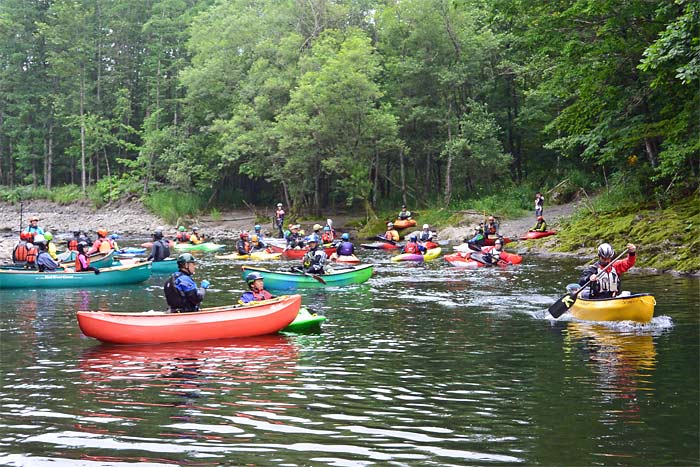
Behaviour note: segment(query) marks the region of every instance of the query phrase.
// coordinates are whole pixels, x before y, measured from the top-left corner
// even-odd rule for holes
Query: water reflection
[[[596,375],[601,403],[618,403],[622,408],[607,414],[611,418],[623,418],[628,420],[636,420],[640,419],[638,398],[642,392],[651,397],[655,387],[651,383],[652,373],[655,368],[657,354],[653,335],[637,333],[603,325],[572,321],[567,323],[565,342],[568,346],[579,346],[583,344],[583,351]]]

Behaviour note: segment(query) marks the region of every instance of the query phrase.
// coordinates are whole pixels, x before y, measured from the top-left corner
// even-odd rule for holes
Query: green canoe
[[[109,253],[97,253],[89,256],[90,262],[90,266],[100,269],[105,268],[111,267],[114,263],[115,251],[111,249]],[[64,268],[75,268],[75,263],[74,259],[73,260],[64,262],[59,265]]]
[[[182,251],[216,251],[225,248],[225,245],[221,244],[217,244],[210,242],[200,243],[202,244],[180,243],[175,243],[173,247],[175,250]]]
[[[320,331],[321,325],[327,318],[324,316],[310,313],[307,308],[301,307],[295,320],[279,332],[286,333],[296,333],[315,332]]]
[[[0,289],[15,288],[72,288],[132,284],[143,282],[150,277],[152,271],[150,262],[146,262],[101,269],[99,275],[91,271],[79,272],[67,272],[63,271],[49,272],[43,272],[23,270],[0,270]]]
[[[332,287],[364,283],[371,277],[373,270],[373,264],[368,264],[351,267],[346,269],[340,269],[335,272],[319,275],[276,271],[271,271],[267,269],[245,266],[241,267],[244,280],[250,272],[258,272],[263,275],[265,288],[279,290]]]

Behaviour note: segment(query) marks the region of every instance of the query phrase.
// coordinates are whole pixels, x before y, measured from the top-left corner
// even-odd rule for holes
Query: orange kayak
[[[104,342],[120,344],[140,344],[180,342],[256,336],[275,333],[287,326],[295,319],[301,306],[301,295],[290,295],[242,306],[234,305],[203,309],[197,312],[183,313],[157,312],[127,313],[79,311],[77,316],[80,329],[86,336],[95,338]]]
[[[394,226],[397,230],[399,230],[411,227],[416,226],[417,222],[415,219],[408,219],[402,220],[398,219],[393,222]]]

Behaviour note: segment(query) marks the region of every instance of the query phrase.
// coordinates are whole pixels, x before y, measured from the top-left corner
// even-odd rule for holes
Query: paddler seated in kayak
[[[96,275],[100,275],[100,270],[90,265],[90,260],[86,253],[88,246],[86,242],[79,242],[77,246],[77,251],[78,253],[75,262],[75,272],[89,271],[93,271]]]
[[[401,253],[416,254],[423,254],[427,251],[425,247],[418,243],[418,236],[415,234],[411,234],[409,237],[409,241],[405,244],[401,252]]]
[[[501,254],[503,253],[503,241],[500,237],[494,241],[494,247],[488,252],[483,254],[482,257],[485,263],[494,265],[501,264],[510,264],[509,262],[501,258]]]
[[[301,248],[304,246],[304,242],[303,237],[300,232],[301,225],[297,224],[291,225],[290,231],[286,238],[287,242],[287,249]]]
[[[347,232],[342,234],[341,238],[341,242],[337,245],[336,250],[331,256],[331,260],[335,259],[340,256],[354,256],[354,244],[350,241],[350,237]]]
[[[204,242],[204,234],[200,233],[198,227],[192,227],[192,232],[189,236],[189,242],[192,244],[200,244]]]
[[[259,235],[254,233],[251,237],[251,251],[259,251],[264,250],[268,247],[267,246],[261,239]]]
[[[164,284],[164,295],[171,312],[176,313],[198,311],[206,293],[206,290],[210,285],[209,281],[203,280],[198,288],[192,277],[195,273],[196,265],[196,259],[189,253],[184,253],[178,256],[177,261],[178,271],[172,274]]]
[[[238,254],[242,256],[249,255],[251,251],[252,246],[249,240],[249,235],[247,231],[242,231],[239,235],[239,240],[237,241],[236,248]]]
[[[261,242],[264,241],[264,234],[263,234],[261,225],[257,224],[254,227],[253,235],[257,235],[258,238]]]
[[[402,206],[401,210],[398,215],[398,219],[403,220],[405,220],[410,219],[412,215],[410,211],[407,210],[405,205],[402,205]]]
[[[485,242],[483,223],[480,223],[479,226],[475,227],[473,237],[469,238],[465,238],[464,242],[468,244],[469,248],[476,251],[480,251],[481,247],[484,246]]]
[[[610,267],[607,267],[615,254],[613,247],[607,243],[603,243],[598,248],[598,261],[584,270],[579,280],[579,285],[583,286],[590,281],[588,297],[581,297],[594,299],[609,298],[617,296],[621,291],[621,275],[634,266],[636,259],[636,245],[629,243],[627,245],[627,259],[615,261]]]
[[[86,254],[91,255],[98,252],[103,253],[107,253],[114,249],[114,241],[107,237],[108,232],[105,228],[101,228],[96,231],[98,238],[93,242],[92,246]]]
[[[529,229],[530,232],[543,232],[547,230],[547,226],[546,222],[543,217],[541,215],[537,217],[537,222],[533,228]]]
[[[432,231],[430,228],[429,224],[423,224],[422,229],[418,237],[419,241],[422,242],[434,241],[434,240],[437,236],[436,232]]]
[[[274,296],[264,289],[264,279],[261,273],[253,272],[246,276],[246,282],[250,290],[242,294],[239,300],[239,304],[246,304],[252,302],[268,300],[274,298]]]
[[[188,235],[184,226],[179,226],[178,229],[178,233],[177,233],[175,238],[176,242],[181,243],[185,243],[189,242],[189,233]]]
[[[153,232],[153,240],[152,249],[150,254],[147,259],[147,261],[159,262],[164,260],[170,256],[169,242],[164,238],[162,230],[158,229]]]
[[[56,271],[59,266],[59,264],[52,259],[47,250],[46,239],[45,241],[44,235],[38,234],[34,238],[34,244],[39,250],[38,254],[36,258],[36,265],[37,269],[41,272],[51,272]]]
[[[309,249],[302,259],[302,266],[303,272],[313,274],[325,274],[324,266],[328,258],[323,248],[319,248],[319,243],[320,239],[314,234],[310,234],[306,239]]]
[[[394,227],[393,222],[388,222],[386,232],[382,235],[377,236],[386,241],[394,243],[399,241],[400,237],[398,231]]]
[[[321,235],[321,242],[324,244],[328,244],[333,243],[334,239],[335,241],[335,236],[330,226],[327,225],[323,227],[323,232]]]
[[[499,235],[499,225],[494,216],[489,216],[488,221],[484,227],[486,236],[487,235]]]

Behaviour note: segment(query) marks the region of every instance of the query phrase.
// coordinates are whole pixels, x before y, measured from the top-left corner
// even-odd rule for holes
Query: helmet
[[[541,216],[537,216],[537,220],[540,221],[544,220],[543,216],[539,215]]]
[[[281,203],[277,203],[277,207],[279,208],[283,207],[283,204]]]
[[[79,241],[81,242],[78,242],[77,247],[78,250],[83,250],[88,246],[87,242],[83,241]]]
[[[257,272],[252,272],[246,276],[246,283],[250,286],[252,285],[254,281],[258,280],[263,279],[263,275]]]
[[[313,229],[314,231],[321,230],[323,227],[319,224],[315,224],[313,227]]]
[[[402,209],[406,209],[406,206],[404,205],[402,205]]]
[[[96,231],[98,235],[98,236],[105,237],[107,236],[108,232],[106,229],[101,228]]]
[[[33,216],[30,218],[30,222],[33,221],[39,221],[39,218],[37,216]]]
[[[494,245],[503,245],[503,240],[499,238],[495,240]]]
[[[254,227],[254,231],[256,232],[260,232],[261,230],[261,226],[259,225],[255,225]]]
[[[248,232],[244,231],[241,231],[239,235],[240,239],[244,239],[248,238]]]
[[[160,230],[155,230],[153,234],[154,239],[158,240],[163,238],[163,232]]]
[[[179,255],[177,259],[177,263],[178,267],[181,267],[188,263],[196,263],[196,260],[192,254],[188,253],[184,253]]]
[[[178,229],[178,231],[183,232],[186,230],[184,226],[179,226]]]
[[[197,227],[192,227],[192,231],[195,232],[196,232],[200,229]]]
[[[409,238],[410,241],[415,242],[416,242],[418,238],[416,234],[411,234]]]
[[[494,216],[489,216],[488,219],[489,221],[493,221],[495,220]]]
[[[45,236],[41,234],[38,234],[34,236],[33,243],[36,244],[43,243],[46,241]]]
[[[323,227],[324,232],[325,231],[329,231],[331,230],[330,226],[327,225]]]
[[[422,228],[424,229],[428,229],[430,228],[429,224],[423,224]]]
[[[598,248],[598,256],[600,257],[607,258],[611,258],[615,255],[613,247],[610,244],[606,243],[602,243]]]
[[[388,222],[387,225],[388,228],[393,228],[394,225],[393,222]]]
[[[23,231],[20,234],[20,239],[23,240],[29,240],[31,239],[31,235],[29,232]]]
[[[45,237],[46,241],[51,241],[53,238],[53,236],[51,232],[45,232],[44,235],[44,239]]]
[[[307,237],[306,238],[306,242],[309,243],[319,243],[319,239],[317,235],[316,234],[312,234]]]
[[[251,241],[254,242],[258,242],[259,238],[257,234],[253,234],[251,237]]]
[[[295,224],[291,226],[290,229],[295,230],[295,229],[298,230],[302,227],[299,224]]]
[[[112,234],[108,237],[113,240],[117,240],[117,239],[121,238],[120,235],[116,234]]]
[[[341,239],[342,237],[342,240],[348,241],[350,237],[348,233],[343,233]]]

